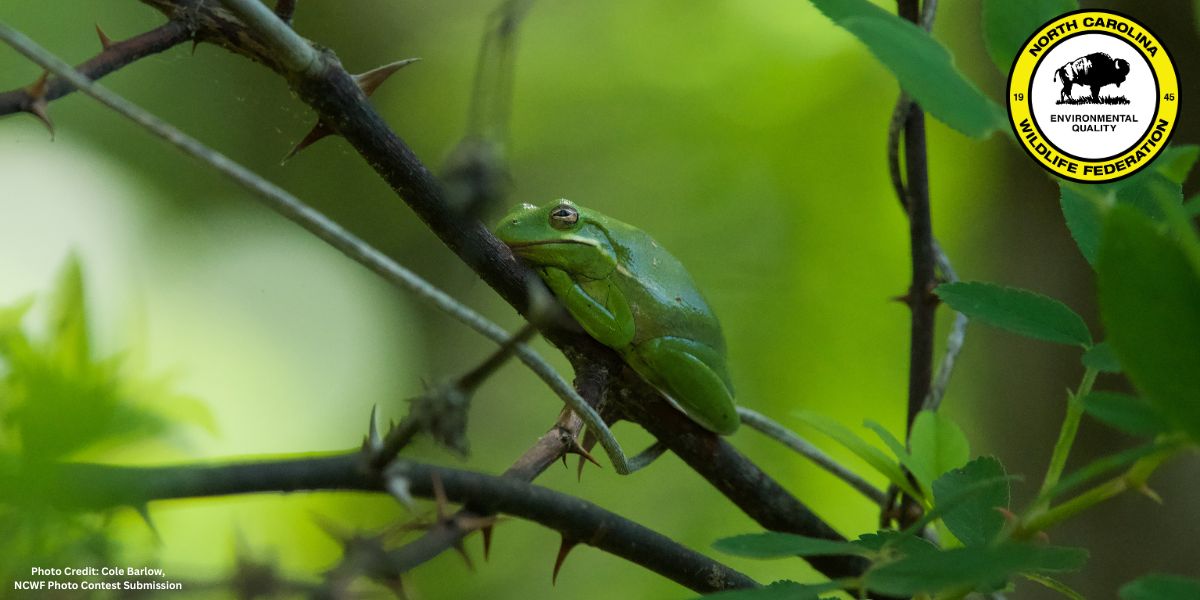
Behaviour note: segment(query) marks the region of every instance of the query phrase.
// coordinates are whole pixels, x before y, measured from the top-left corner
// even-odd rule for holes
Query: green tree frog
[[[733,434],[739,424],[731,381],[727,371],[724,339],[719,322],[683,265],[642,230],[563,199],[540,207],[524,203],[510,212],[498,224],[495,234],[521,258],[529,262],[588,334],[619,353],[628,365],[695,422],[716,433]]]

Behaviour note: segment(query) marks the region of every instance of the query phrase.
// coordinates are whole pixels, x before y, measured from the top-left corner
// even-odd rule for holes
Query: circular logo
[[[1127,16],[1108,11],[1086,10],[1062,15],[1043,25],[1023,44],[1015,60],[1008,81],[1008,111],[1013,130],[1025,150],[1046,169],[1063,178],[1084,183],[1102,183],[1128,177],[1149,164],[1165,148],[1175,127],[1179,109],[1178,74],[1166,48],[1143,24]]]

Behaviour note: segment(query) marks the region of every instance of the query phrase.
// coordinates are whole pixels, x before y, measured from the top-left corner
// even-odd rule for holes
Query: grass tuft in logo
[[[1166,146],[1174,130],[1179,110],[1178,75],[1169,54],[1155,35],[1142,24],[1125,15],[1107,11],[1087,10],[1064,14],[1043,25],[1021,46],[1008,80],[1008,114],[1015,133],[1025,150],[1044,167],[1064,179],[1085,183],[1102,183],[1128,177],[1149,164]]]

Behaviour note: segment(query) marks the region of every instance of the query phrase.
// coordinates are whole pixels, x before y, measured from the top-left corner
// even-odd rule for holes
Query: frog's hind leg
[[[637,344],[633,350],[636,360],[630,362],[636,371],[663,393],[690,418],[707,429],[723,435],[731,434],[738,428],[739,421],[730,384],[722,369],[723,359],[712,349],[700,343],[676,337],[661,337]]]

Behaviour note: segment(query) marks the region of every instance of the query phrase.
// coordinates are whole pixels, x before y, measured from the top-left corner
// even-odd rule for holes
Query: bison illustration
[[[1055,72],[1054,80],[1062,83],[1062,89],[1059,103],[1073,103],[1071,91],[1074,85],[1090,87],[1092,102],[1098,101],[1100,89],[1110,84],[1121,85],[1125,80],[1130,70],[1130,65],[1126,60],[1112,57],[1105,53],[1097,52],[1076,59],[1064,65]]]

